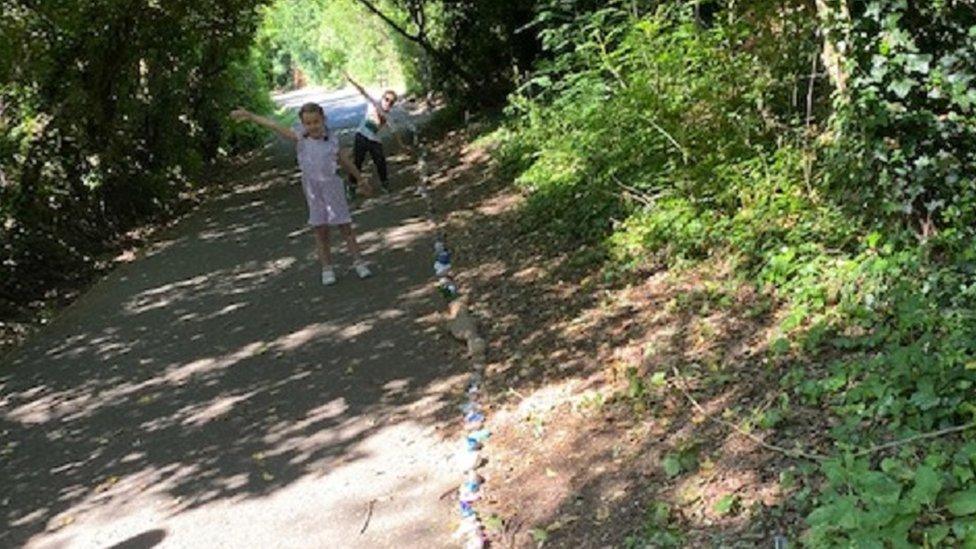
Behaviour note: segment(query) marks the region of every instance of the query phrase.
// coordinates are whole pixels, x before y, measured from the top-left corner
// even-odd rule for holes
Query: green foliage
[[[924,221],[941,230],[939,245],[955,249],[970,242],[976,233],[976,119],[976,11],[965,2],[908,2],[904,0],[876,0],[866,3],[850,22],[838,21],[833,32],[850,37],[850,90],[835,119],[842,135],[838,143],[838,173],[834,187],[851,189],[854,200],[870,209],[876,217],[889,223],[904,223],[916,231]]]
[[[255,112],[269,113],[276,109],[264,79],[261,66],[262,58],[260,52],[253,47],[246,56],[230,64],[227,70],[226,79],[229,85],[225,93],[215,99],[214,107],[219,113],[228,112],[240,105],[247,105],[249,109]],[[251,149],[267,141],[267,132],[253,125],[245,124],[227,124],[221,128],[221,147],[229,154],[237,154]]]
[[[522,71],[528,70],[539,54],[539,46],[535,33],[527,26],[533,19],[538,0],[526,0],[515,2],[504,0],[441,0],[433,1],[399,0],[403,3],[427,6],[427,17],[433,21],[428,32],[432,43],[438,50],[445,52],[473,78],[474,82],[463,82],[449,67],[435,59],[430,59],[430,86],[458,98],[483,106],[499,106],[514,87]]]
[[[0,140],[0,306],[34,300],[64,280],[83,275],[106,241],[153,216],[170,214],[181,192],[192,186],[204,166],[224,153],[253,145],[254,135],[225,132],[225,112],[239,103],[261,111],[269,102],[249,47],[256,21],[257,0],[151,3],[66,1],[53,3],[12,1],[0,10]]]
[[[731,494],[726,494],[717,500],[713,506],[713,511],[720,516],[731,514],[737,511],[740,506],[740,502],[738,496]]]
[[[660,250],[668,258],[701,258],[717,248],[751,249],[770,253],[785,243],[805,241],[809,235],[791,229],[799,216],[806,216],[805,230],[823,233],[829,225],[812,222],[815,214],[842,217],[831,204],[818,203],[804,192],[804,156],[797,146],[778,146],[755,105],[772,102],[765,94],[775,92],[777,76],[757,55],[728,47],[729,42],[741,44],[746,28],[702,32],[692,21],[666,11],[654,16],[634,19],[628,12],[610,7],[588,14],[579,21],[543,33],[544,45],[564,53],[542,64],[537,75],[512,102],[511,112],[519,118],[517,136],[509,141],[502,158],[531,163],[521,169],[518,181],[530,191],[526,229],[545,229],[571,243],[595,243],[614,233],[609,243],[618,262],[635,263],[644,259],[646,249]],[[829,235],[828,242],[842,238],[838,235]],[[614,232],[615,221],[624,228]],[[523,94],[538,91],[531,99]]]
[[[311,83],[335,86],[343,84],[342,69],[364,82],[396,86],[411,84],[408,77],[413,74],[420,54],[419,48],[391,30],[386,24],[366,11],[356,0],[276,0],[262,10],[263,18],[257,37],[258,49],[266,61],[264,69],[269,82],[276,88],[288,88],[294,85],[294,71],[299,70]]]
[[[876,470],[865,460],[848,457],[826,463],[823,468],[827,481],[827,487],[821,496],[822,502],[808,518],[811,527],[804,540],[809,546],[844,545],[867,547],[965,546],[976,541],[976,533],[971,516],[976,513],[976,488],[958,489],[963,482],[958,474],[949,474],[947,465],[971,467],[975,448],[970,444],[959,449],[951,461],[943,454],[936,451],[921,461],[911,454],[908,459],[886,458],[880,463],[880,470]]]
[[[827,377],[813,377],[799,384],[796,391],[814,404],[832,410],[838,419],[832,434],[840,447],[857,448],[891,436],[906,437],[971,421],[976,416],[971,398],[976,375],[972,368],[974,326],[972,320],[973,303],[966,276],[931,262],[920,249],[897,251],[890,244],[855,257],[839,272],[842,298],[832,312],[831,330],[837,335],[821,343],[844,357],[831,363]],[[884,483],[910,497],[899,498],[898,504],[906,507],[895,515],[880,514],[889,505],[863,490],[876,490],[876,485],[864,487],[861,493],[840,490],[847,484],[832,465],[823,468],[833,487],[822,496],[820,506],[807,518],[811,525],[810,544],[816,546],[822,539],[837,543],[879,536],[912,547],[931,534],[925,525],[945,526],[935,513],[915,509],[917,503],[930,504],[943,486],[954,486],[960,494],[969,493],[973,486],[972,457],[976,448],[964,439],[943,441],[928,448],[931,454],[914,475],[892,475],[883,461],[882,472],[892,478]],[[881,479],[866,460],[860,460],[844,466],[857,477]],[[831,514],[852,505],[866,517],[829,525]],[[971,532],[957,528],[939,537],[959,544],[970,541]],[[955,510],[965,510],[965,495],[960,495]]]
[[[880,464],[858,452],[879,443],[968,423],[976,418],[972,393],[976,380],[976,270],[973,121],[974,11],[955,2],[913,3],[895,0],[866,3],[825,29],[806,3],[753,3],[745,7],[729,4],[713,29],[695,24],[689,5],[673,4],[643,14],[629,2],[575,11],[556,1],[541,10],[536,23],[547,52],[533,76],[511,99],[498,157],[529,196],[521,218],[523,230],[543,230],[550,242],[569,248],[605,247],[614,270],[639,270],[649,264],[674,266],[721,257],[785,309],[769,354],[774,364],[794,366],[783,380],[784,394],[831,414],[833,447],[843,456],[823,466],[824,485],[814,502],[805,539],[810,546],[958,546],[976,542],[972,434],[965,432],[927,444],[924,460],[918,444],[907,444]],[[819,60],[824,36],[847,38],[847,88],[832,95],[826,78],[810,77],[812,59]],[[678,476],[684,468],[677,454],[663,458],[664,474]],[[756,418],[764,429],[781,428],[784,417]],[[640,397],[644,380],[631,380],[630,392]]]
[[[699,463],[699,442],[692,440],[684,442],[677,447],[675,451],[664,456],[661,463],[666,476],[670,479],[678,476],[683,472],[691,472],[697,470]]]
[[[665,502],[654,502],[646,508],[643,524],[638,532],[626,538],[623,546],[629,549],[635,549],[645,547],[681,547],[684,543],[679,529],[672,523],[672,508]]]

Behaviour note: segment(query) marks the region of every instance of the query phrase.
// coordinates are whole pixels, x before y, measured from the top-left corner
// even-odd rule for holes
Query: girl
[[[323,107],[314,103],[307,103],[300,108],[299,115],[301,122],[292,128],[286,128],[269,119],[240,108],[230,113],[233,119],[239,121],[250,121],[273,131],[296,144],[297,156],[302,175],[302,184],[309,211],[309,225],[313,228],[322,269],[321,281],[325,285],[332,285],[337,281],[332,262],[330,227],[337,226],[347,244],[349,253],[354,257],[354,269],[361,279],[372,275],[361,255],[352,226],[352,222],[341,179],[336,174],[337,163],[357,181],[361,178],[360,172],[349,160],[346,151],[341,151],[337,139],[330,136],[326,126],[326,117]]]
[[[378,173],[381,187],[384,192],[389,192],[389,186],[387,166],[383,145],[379,135],[384,128],[389,128],[400,149],[406,148],[397,132],[397,113],[393,110],[398,98],[396,92],[392,90],[385,91],[380,101],[375,100],[364,88],[350,77],[347,73],[343,73],[346,78],[368,102],[366,114],[355,135],[354,150],[354,157],[356,169],[361,169],[367,153],[371,156]]]

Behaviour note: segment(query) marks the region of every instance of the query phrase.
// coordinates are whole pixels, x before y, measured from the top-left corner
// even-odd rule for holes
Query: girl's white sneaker
[[[328,286],[335,284],[337,279],[334,270],[331,268],[323,268],[321,278],[322,284]]]
[[[361,280],[372,276],[372,273],[364,261],[357,261],[354,265],[354,269]]]

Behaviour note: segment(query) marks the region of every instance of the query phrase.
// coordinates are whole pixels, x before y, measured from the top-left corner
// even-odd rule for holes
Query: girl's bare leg
[[[356,236],[350,223],[338,226],[341,234],[345,240],[347,245],[347,249],[354,261],[361,261],[360,249],[356,239]]]
[[[323,268],[330,267],[332,266],[332,259],[330,233],[328,225],[313,227],[313,232],[315,237],[318,256]]]

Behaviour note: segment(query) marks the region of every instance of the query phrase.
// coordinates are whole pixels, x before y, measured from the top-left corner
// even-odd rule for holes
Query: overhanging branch
[[[478,87],[478,80],[455,60],[452,56],[434,47],[429,41],[423,32],[423,20],[420,24],[422,30],[416,34],[411,34],[369,0],[358,0],[366,9],[377,16],[399,34],[419,45],[430,55],[459,77],[470,90]]]

